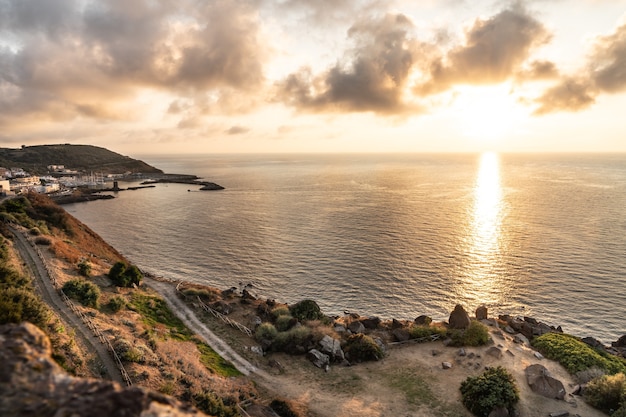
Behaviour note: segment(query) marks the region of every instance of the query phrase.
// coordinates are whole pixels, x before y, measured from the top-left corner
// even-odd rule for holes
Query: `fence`
[[[93,333],[98,338],[102,344],[105,344],[109,352],[115,361],[118,368],[127,386],[132,386],[132,381],[129,375],[125,369],[119,356],[108,339],[104,336],[90,318],[85,315],[63,291],[59,283],[53,270],[48,266],[42,253],[33,240],[32,240],[25,231],[24,236],[36,252],[44,267],[49,278],[63,300],[73,313],[77,315],[83,322]]]

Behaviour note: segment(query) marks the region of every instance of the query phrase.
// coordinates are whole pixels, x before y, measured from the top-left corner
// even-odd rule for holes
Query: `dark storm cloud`
[[[134,97],[141,87],[150,87],[185,96],[210,89],[217,98],[222,89],[252,91],[264,82],[263,67],[266,51],[260,39],[256,11],[248,2],[231,0],[205,2],[199,0],[186,2],[137,0],[109,0],[86,3],[68,0],[34,0],[0,1],[0,35],[6,40],[0,49],[0,127],[20,123],[21,116],[43,117],[53,120],[65,120],[80,116],[98,119],[125,118],[131,116],[123,108],[123,104]],[[234,99],[230,98],[225,103],[233,104]]]
[[[556,85],[551,87],[535,101],[538,107],[534,113],[539,114],[545,114],[560,111],[578,111],[586,108],[594,104],[598,95],[603,93],[612,94],[626,90],[626,25],[622,25],[610,35],[597,38],[587,66],[587,70],[581,72],[582,74],[577,77],[568,77]]]
[[[399,113],[412,109],[403,96],[413,64],[419,51],[418,43],[409,36],[414,24],[404,15],[400,14],[387,14],[383,18],[362,20],[353,25],[348,32],[348,36],[356,45],[347,55],[345,62],[340,62],[321,75],[315,75],[307,68],[291,75],[278,85],[279,92],[278,98],[292,105],[317,111],[371,111],[379,113]]]
[[[425,71],[429,79],[415,90],[419,94],[432,94],[447,90],[454,84],[486,84],[502,82],[508,79],[521,69],[521,66],[528,57],[533,49],[549,40],[549,33],[542,24],[521,7],[517,6],[502,11],[486,20],[477,19],[465,35],[466,39],[464,44],[449,51],[430,63]]]

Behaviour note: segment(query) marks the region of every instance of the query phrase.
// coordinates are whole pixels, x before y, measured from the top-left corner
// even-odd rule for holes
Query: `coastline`
[[[173,308],[173,312],[183,319],[197,316],[203,322],[208,322],[211,329],[219,333],[220,342],[237,348],[242,356],[255,367],[262,370],[271,383],[262,385],[265,392],[283,396],[298,404],[305,405],[310,416],[342,416],[361,415],[382,416],[389,412],[399,415],[418,412],[423,416],[469,415],[459,404],[458,386],[465,377],[478,374],[485,367],[503,363],[517,371],[518,384],[526,391],[522,373],[518,373],[528,361],[537,360],[529,346],[515,342],[513,337],[494,326],[490,330],[495,343],[502,352],[510,352],[502,357],[492,357],[486,354],[487,347],[467,348],[468,352],[483,359],[479,361],[469,361],[466,356],[461,356],[458,348],[445,346],[441,341],[422,343],[388,344],[388,354],[383,360],[350,366],[333,365],[326,373],[318,369],[301,356],[290,356],[280,353],[259,354],[257,341],[201,314],[192,301],[188,309]],[[136,336],[124,336],[130,341],[134,338],[136,346],[144,346],[141,335],[145,325],[137,315],[138,303],[120,318],[101,311],[81,307],[82,311],[94,317],[98,325],[117,333],[123,330],[125,335],[130,327]],[[222,290],[205,286],[206,291],[223,295],[222,301],[234,308],[227,316],[254,323],[259,312],[259,306],[269,300],[256,300],[253,295],[232,289]],[[428,384],[434,403],[411,402],[409,392],[395,385],[398,378],[420,384]],[[108,262],[98,267],[91,279],[99,284],[108,297],[123,295],[131,302],[136,303],[136,290],[113,290],[105,276]],[[128,370],[136,383],[149,385],[158,389],[164,389],[158,374],[152,374],[144,364],[131,362]],[[58,257],[58,253],[46,253],[47,260],[63,281],[71,278],[67,271],[72,269],[72,265]],[[531,396],[519,406],[524,410],[552,410],[564,404],[538,400]],[[565,380],[571,380],[555,362],[541,360],[554,374]],[[165,350],[149,361],[159,362],[170,361]],[[434,411],[432,406],[448,410],[445,415]],[[454,364],[452,369],[442,369],[442,362]],[[600,416],[593,409],[589,409],[586,416]],[[99,236],[92,232],[102,245],[107,245]],[[588,410],[583,404],[577,404],[578,410]],[[415,379],[418,375],[424,375],[426,379]],[[349,317],[354,319],[359,315],[352,313]],[[388,324],[379,323],[375,326],[383,327]],[[358,317],[358,321],[370,319]],[[328,383],[333,387],[329,392]],[[103,258],[91,258],[95,261]],[[182,366],[173,362],[173,366]]]

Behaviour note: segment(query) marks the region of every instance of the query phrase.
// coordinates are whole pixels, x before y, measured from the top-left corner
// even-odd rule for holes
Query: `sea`
[[[286,154],[152,155],[134,156],[169,173],[193,174],[226,187],[221,191],[200,191],[198,186],[183,184],[159,184],[152,188],[116,192],[114,199],[67,205],[66,210],[89,226],[143,270],[162,277],[208,285],[222,289],[248,287],[255,296],[290,303],[313,298],[327,315],[341,315],[350,312],[387,319],[411,320],[422,314],[444,321],[457,303],[472,314],[481,304],[488,307],[490,316],[505,314],[533,317],[577,336],[592,336],[607,344],[626,334],[626,154],[487,154]],[[120,183],[122,188],[139,183]]]

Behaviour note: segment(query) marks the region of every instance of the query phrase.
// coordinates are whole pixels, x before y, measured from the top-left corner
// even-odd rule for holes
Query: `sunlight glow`
[[[504,84],[490,87],[483,86],[477,87],[466,87],[460,90],[453,106],[454,111],[457,115],[462,135],[473,140],[491,143],[498,142],[515,134],[523,124],[522,122],[528,118],[527,110],[520,105],[512,94],[509,86]]]

